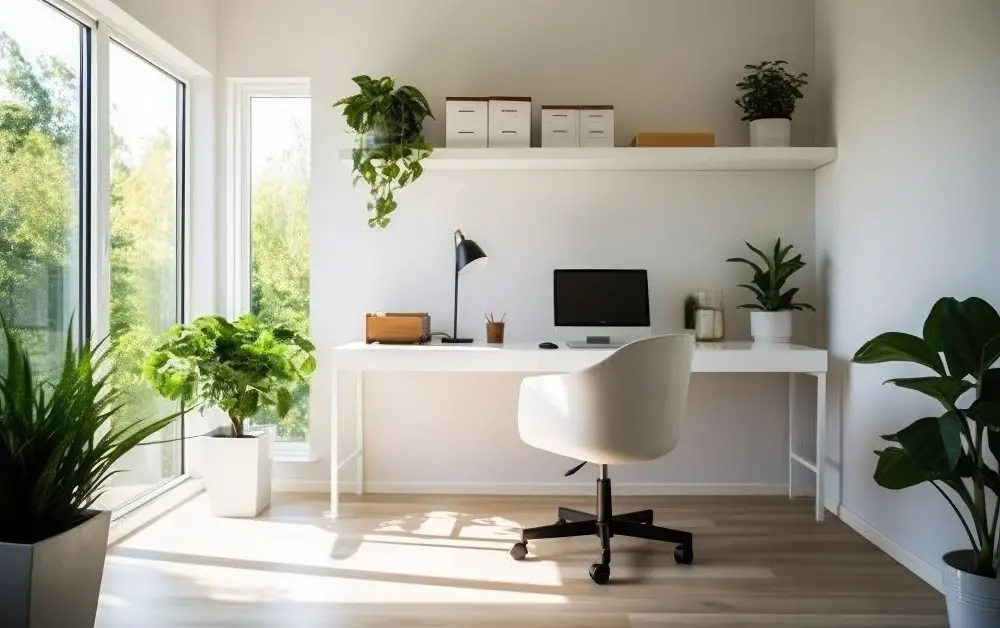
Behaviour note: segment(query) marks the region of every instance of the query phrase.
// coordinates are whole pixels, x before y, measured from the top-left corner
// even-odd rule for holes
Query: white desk
[[[362,495],[364,485],[363,400],[363,373],[367,371],[405,372],[510,372],[535,373],[570,372],[592,366],[610,355],[615,349],[572,349],[542,350],[535,344],[488,345],[484,344],[454,345],[383,345],[359,342],[335,347],[332,352],[331,451],[334,457],[331,466],[331,515],[337,517],[339,497],[337,489],[340,468],[352,462],[356,464],[357,494]],[[827,351],[798,345],[754,345],[748,342],[698,343],[694,352],[692,371],[700,373],[789,373],[789,496],[793,497],[792,470],[795,462],[815,472],[815,512],[817,522],[824,519],[824,471],[826,423],[826,389]],[[816,411],[816,462],[811,461],[793,451],[795,374],[813,375],[817,380]],[[356,450],[343,461],[337,460],[339,414],[337,376],[344,371],[357,373],[356,408]]]

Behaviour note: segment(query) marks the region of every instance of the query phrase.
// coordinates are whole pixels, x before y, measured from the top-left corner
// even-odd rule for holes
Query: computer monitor
[[[554,318],[557,336],[571,347],[596,347],[619,346],[651,334],[647,271],[642,270],[560,269],[554,271]]]

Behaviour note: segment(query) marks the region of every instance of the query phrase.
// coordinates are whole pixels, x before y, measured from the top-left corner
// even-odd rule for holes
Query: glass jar
[[[722,290],[704,290],[696,292],[697,304],[695,315],[695,340],[700,341],[720,341],[724,339],[724,318],[723,295]]]

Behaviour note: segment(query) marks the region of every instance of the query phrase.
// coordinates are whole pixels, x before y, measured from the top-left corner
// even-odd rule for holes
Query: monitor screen
[[[650,319],[647,272],[643,270],[573,270],[554,270],[554,317],[556,327],[650,327]]]

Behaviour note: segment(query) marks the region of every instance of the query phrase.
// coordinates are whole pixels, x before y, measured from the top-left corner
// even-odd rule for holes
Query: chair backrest
[[[694,347],[693,337],[687,333],[652,337],[633,342],[621,348],[601,362],[585,370],[558,376],[527,378],[522,384],[519,412],[519,427],[523,439],[534,446],[581,460],[605,464],[651,460],[669,453],[678,443],[685,411]]]

